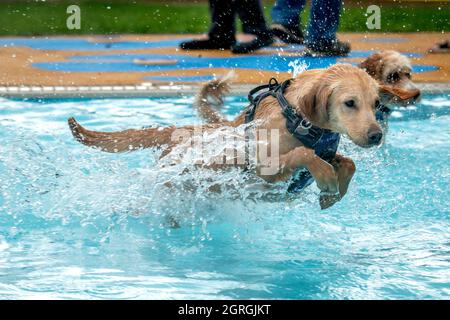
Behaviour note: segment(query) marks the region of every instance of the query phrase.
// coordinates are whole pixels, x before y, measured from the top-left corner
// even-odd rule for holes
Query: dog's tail
[[[136,150],[144,148],[159,147],[170,143],[172,139],[172,135],[176,129],[176,127],[153,128],[141,129],[133,129],[117,132],[100,132],[88,130],[83,127],[73,118],[69,118],[68,121],[69,126],[74,137],[77,141],[85,145],[96,148],[106,152],[116,153]]]
[[[223,77],[209,82],[202,87],[196,99],[194,106],[198,113],[201,118],[207,123],[218,123],[226,121],[222,114],[218,111],[224,102],[224,95],[230,91],[230,85],[233,81],[235,79],[235,75],[234,71],[230,71]]]

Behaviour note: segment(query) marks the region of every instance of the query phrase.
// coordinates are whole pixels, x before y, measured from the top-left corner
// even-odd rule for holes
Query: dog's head
[[[398,99],[391,96],[381,96],[381,100],[383,104],[394,103],[404,105],[416,102],[420,97],[420,91],[411,80],[412,70],[411,64],[408,58],[396,51],[388,50],[373,54],[360,64],[359,67],[366,71],[371,76],[381,84],[392,86],[397,92]]]
[[[314,124],[349,136],[351,140],[361,147],[371,147],[381,143],[383,132],[375,117],[375,113],[380,101],[381,96],[393,98],[398,96],[397,90],[392,86],[379,84],[363,70],[346,64],[338,64],[329,68],[303,75],[301,81],[298,82],[299,88],[303,88],[303,94],[298,95],[298,112],[303,112]]]

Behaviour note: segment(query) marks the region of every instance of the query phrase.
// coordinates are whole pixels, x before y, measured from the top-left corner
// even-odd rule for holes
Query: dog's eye
[[[409,79],[411,79],[411,73],[405,73],[405,76]]]
[[[389,74],[387,78],[388,82],[396,82],[400,80],[400,76],[398,72],[394,72],[394,73]]]
[[[345,101],[345,105],[350,108],[354,108],[355,106],[355,101],[353,100],[347,100],[349,101]]]

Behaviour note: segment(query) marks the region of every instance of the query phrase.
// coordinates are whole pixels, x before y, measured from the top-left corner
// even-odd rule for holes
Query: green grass
[[[450,6],[448,3],[444,5],[418,5],[405,4],[401,5],[397,4],[390,5],[386,4],[380,5],[381,9],[381,30],[372,30],[380,32],[406,32],[429,31],[437,31],[441,32],[450,31]],[[365,24],[367,17],[365,16],[366,6],[364,8],[356,7],[348,7],[343,9],[340,27],[340,31],[357,32],[363,32],[368,31]]]
[[[195,3],[178,2],[130,1],[121,0],[107,1],[66,1],[5,1],[0,2],[0,35],[26,35],[83,34],[147,33],[199,33],[206,32],[210,21],[207,3],[203,2]],[[394,5],[382,4],[382,32],[450,31],[450,5],[442,5],[439,11],[439,5]],[[368,31],[365,25],[366,19],[365,15],[366,5],[361,6],[347,5],[342,12],[340,31],[349,32],[364,32]],[[68,30],[66,26],[66,7],[71,4],[78,4],[81,9],[81,30]],[[266,3],[265,12],[269,22],[271,3]],[[307,23],[308,9],[302,13],[303,24]]]

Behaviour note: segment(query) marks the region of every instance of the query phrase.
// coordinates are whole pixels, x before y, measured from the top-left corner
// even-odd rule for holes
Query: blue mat
[[[54,71],[75,72],[155,72],[179,70],[222,68],[232,69],[236,68],[252,70],[257,70],[275,72],[287,72],[291,70],[289,63],[296,61],[300,61],[308,65],[308,69],[325,68],[335,64],[339,61],[340,57],[315,57],[287,56],[275,54],[238,56],[232,57],[211,57],[182,55],[146,54],[107,54],[105,55],[79,56],[69,57],[70,61],[62,62],[56,62],[34,63],[33,67]],[[133,61],[137,59],[146,60],[176,60],[177,62],[173,64],[149,65],[136,64]],[[425,65],[413,65],[413,72],[422,72],[436,70],[437,67]],[[348,58],[364,58],[373,53],[370,51],[352,51]],[[421,55],[413,54],[408,55],[417,57]]]
[[[295,53],[299,53],[305,48],[299,44],[279,47],[274,46],[263,49],[257,54],[242,56],[220,57],[190,56],[182,53],[178,54],[119,54],[107,53],[99,55],[76,56],[68,57],[69,61],[61,62],[48,62],[34,63],[32,67],[48,70],[70,72],[159,72],[177,70],[208,69],[215,68],[258,70],[273,72],[287,72],[291,70],[289,63],[296,61],[304,62],[311,69],[328,67],[339,62],[340,57],[306,57],[296,56]],[[118,50],[129,50],[174,47],[187,39],[175,39],[154,41],[91,42],[83,38],[71,38],[40,37],[36,38],[18,38],[0,39],[0,47],[23,46],[41,50],[109,51]],[[211,76],[194,76],[190,77],[174,76],[153,76],[145,79],[155,80],[178,81],[205,81],[210,80]],[[150,60],[177,60],[174,64],[147,65],[134,63],[135,59]],[[436,70],[436,66],[422,65],[413,65],[413,71],[417,73]],[[352,51],[348,58],[364,58],[373,53],[372,51]],[[402,38],[377,38],[365,40],[380,42],[395,42],[402,41]],[[420,57],[420,54],[406,53],[410,57]],[[290,53],[290,56],[282,55],[282,52]]]
[[[22,38],[0,39],[0,47],[8,47],[21,46],[41,50],[54,50],[59,51],[63,50],[80,51],[114,50],[130,50],[154,48],[173,47],[178,46],[179,43],[189,39],[177,39],[154,41],[131,41],[109,42],[91,42],[82,38],[40,38]]]

